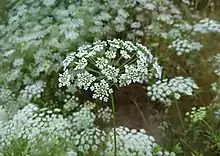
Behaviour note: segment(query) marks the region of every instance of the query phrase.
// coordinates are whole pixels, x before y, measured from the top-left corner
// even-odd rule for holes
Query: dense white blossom
[[[2,75],[6,78],[7,78],[7,80],[8,82],[13,81],[15,81],[17,78],[18,80],[21,75],[21,69],[19,68],[15,68],[17,69],[13,69],[8,72]]]
[[[109,123],[111,120],[113,116],[112,111],[109,107],[105,107],[107,108],[100,108],[97,113],[97,118],[103,120],[104,123]]]
[[[38,150],[43,150],[49,148],[55,144],[60,144],[62,139],[66,144],[72,143],[72,145],[66,149],[61,149],[66,151],[66,156],[75,156],[79,154],[87,155],[91,152],[99,152],[99,154],[104,156],[107,155],[109,156],[114,155],[114,136],[113,129],[107,130],[109,129],[103,130],[95,126],[95,121],[96,117],[93,111],[97,105],[88,101],[79,106],[77,110],[67,115],[62,115],[62,110],[58,108],[51,109],[44,107],[45,108],[40,108],[33,104],[29,104],[22,109],[17,111],[11,119],[1,120],[0,123],[0,149],[9,146],[15,138],[25,140],[27,140],[28,146],[31,153],[36,153],[41,152]],[[146,133],[143,129],[138,130],[134,129],[131,130],[125,127],[116,127],[117,151],[117,155],[122,156],[129,156],[133,154],[141,156],[152,156],[154,148],[158,146],[155,142],[154,138]],[[106,109],[100,109],[99,114],[96,118],[101,118],[104,122],[108,122],[111,118],[111,111],[107,106]],[[41,149],[35,149],[40,140],[43,141],[45,147],[41,147]]]
[[[84,69],[87,65],[88,63],[86,59],[84,58],[83,58],[78,61],[80,62],[75,62],[76,66],[74,69],[75,70]]]
[[[79,104],[78,100],[79,102],[79,98],[77,97],[68,95],[64,100],[65,104],[64,103],[63,109],[67,111],[71,111],[77,108],[78,108]]]
[[[118,86],[123,86],[128,85],[132,83],[145,83],[152,79],[160,79],[162,74],[162,67],[158,64],[157,60],[151,53],[148,48],[138,43],[136,45],[129,41],[124,41],[117,39],[112,40],[102,41],[96,41],[91,45],[83,46],[79,47],[77,51],[70,55],[63,61],[64,67],[64,73],[60,74],[59,81],[59,86],[66,86],[70,85],[70,79],[74,79],[78,87],[86,90],[90,89],[93,93],[93,98],[101,100],[107,102],[110,94],[113,93],[113,87]],[[68,69],[72,69],[73,67],[73,71],[79,72],[75,77],[71,78],[71,74],[70,74]],[[72,55],[75,54],[75,56]]]
[[[47,6],[51,6],[52,5],[57,1],[55,0],[43,0],[43,4]]]
[[[8,115],[5,109],[1,106],[0,107],[0,123],[6,121],[8,117]]]
[[[76,135],[74,142],[75,146],[78,146],[78,151],[82,153],[89,153],[89,151],[96,152],[101,148],[103,143],[106,139],[106,133],[103,131],[97,128],[90,128],[92,129],[87,129]]]
[[[90,87],[91,91],[93,91],[94,92],[93,97],[94,99],[98,99],[106,102],[108,101],[108,96],[113,93],[113,89],[111,89],[109,85],[105,80],[101,80],[100,83],[95,83]]]
[[[132,57],[127,53],[128,52],[124,50],[120,50],[120,52],[121,56],[125,59],[130,59]]]
[[[24,61],[24,60],[25,59],[22,58],[14,60],[13,65],[14,67],[18,67],[22,65],[23,65]]]
[[[92,120],[91,116],[86,116],[92,113],[91,110],[92,108],[87,107],[83,107],[79,112],[79,114],[72,114],[67,118],[60,114],[61,110],[57,108],[52,110],[45,108],[40,109],[35,104],[29,104],[20,110],[14,115],[12,119],[8,121],[4,121],[0,123],[1,132],[0,133],[0,148],[9,145],[14,137],[22,139],[27,140],[29,144],[36,144],[38,139],[42,139],[49,142],[53,138],[59,142],[59,138],[62,138],[69,142],[72,138],[73,140],[78,132],[77,130],[86,130],[89,123],[88,120],[93,126],[94,119]]]
[[[5,107],[8,105],[13,104],[15,99],[15,93],[14,95],[12,91],[5,88],[0,88],[0,104]]]
[[[98,36],[104,36],[107,34],[114,32],[119,33],[123,33],[128,38],[132,40],[140,41],[141,37],[148,35],[147,31],[145,30],[149,25],[154,24],[159,24],[161,23],[170,25],[182,18],[182,15],[178,7],[174,5],[173,1],[164,0],[160,1],[144,0],[130,0],[121,2],[117,0],[115,1],[108,1],[100,7],[100,13],[94,16],[93,19],[94,26],[93,26],[88,30]],[[163,36],[163,29],[159,31],[157,33],[158,36]],[[156,31],[152,30],[152,34],[156,34]]]
[[[79,110],[72,113],[71,116],[68,117],[68,119],[71,123],[70,125],[72,130],[74,130],[73,133],[75,136],[79,131],[88,129],[94,127],[94,122],[96,118],[95,114],[91,111],[95,108],[95,104],[90,102],[85,102],[87,103],[83,103],[83,105]]]
[[[188,22],[182,17],[181,8],[170,0],[106,0],[102,1],[86,0],[77,1],[73,0],[9,0],[7,14],[8,20],[0,24],[0,71],[0,155],[4,155],[2,151],[13,147],[13,140],[23,145],[22,141],[28,144],[23,154],[29,156],[25,152],[30,152],[30,155],[44,155],[38,153],[46,149],[47,153],[51,153],[58,146],[57,150],[62,151],[65,156],[90,155],[97,152],[102,156],[114,156],[114,131],[110,123],[113,117],[113,110],[107,106],[103,107],[117,88],[135,83],[147,86],[147,94],[152,101],[158,101],[170,105],[173,99],[178,100],[183,95],[191,95],[198,87],[191,78],[176,77],[162,80],[162,68],[149,48],[139,43],[160,48],[167,41],[172,44],[168,47],[173,49],[180,55],[201,50],[202,46],[200,42],[196,42],[193,38],[198,34],[219,33],[220,29],[219,21],[212,20],[207,18],[198,22]],[[154,137],[149,135],[142,129],[130,129],[123,127],[116,127],[116,147],[118,156],[151,156],[155,155],[162,156],[175,156],[175,153],[160,149],[156,154],[154,150],[158,146]],[[98,98],[101,105],[81,99],[78,93],[84,94],[79,89],[91,91],[95,102]],[[203,107],[197,112],[194,107],[189,116],[194,121],[201,121],[206,114]],[[220,75],[219,60],[214,65],[216,74]],[[181,0],[185,4],[190,5],[189,0]],[[41,144],[42,148],[36,148],[37,144]],[[217,110],[214,115],[220,116]],[[100,125],[99,121],[103,121],[104,125]],[[63,67],[63,73],[58,73]],[[119,37],[123,40],[113,38]],[[29,102],[36,102],[35,105]],[[151,42],[155,40],[156,44]]]
[[[193,26],[191,24],[185,21],[184,22],[178,23],[173,24],[173,28],[169,30],[168,35],[169,38],[173,39],[177,39],[181,37],[184,38],[187,33],[190,34],[191,30],[192,32]]]
[[[111,66],[109,65],[106,66],[106,67],[101,70],[101,73],[105,75],[107,78],[107,80],[114,81],[112,82],[117,83],[118,79],[119,71],[119,69]]]
[[[30,100],[35,97],[38,98],[42,97],[41,96],[42,91],[43,92],[45,87],[45,83],[43,81],[39,81],[35,83],[36,84],[26,86],[23,90],[21,90],[20,94],[21,98],[28,100]]]
[[[148,95],[151,99],[152,101],[156,101],[157,100],[167,105],[171,105],[172,98],[179,100],[181,96],[181,94],[190,95],[192,95],[194,90],[194,89],[198,89],[198,87],[195,83],[191,78],[186,78],[179,76],[180,77],[175,77],[169,80],[167,79],[160,80],[153,84],[147,87]]]
[[[59,74],[59,87],[65,86],[69,86],[70,84],[70,79],[71,75],[68,73],[68,69],[66,69],[63,74]]]
[[[63,62],[63,66],[65,70],[67,66],[68,67],[70,63],[74,60],[75,56],[75,53],[74,52],[72,53],[66,57],[66,58]]]
[[[77,80],[76,85],[80,88],[84,88],[82,89],[88,90],[88,89],[91,85],[96,79],[95,76],[94,76],[86,71],[83,73],[81,73],[77,74]]]
[[[120,156],[128,156],[132,155],[145,156],[153,156],[153,148],[157,145],[154,138],[146,133],[145,130],[142,129],[138,131],[135,129],[131,130],[126,127],[119,127],[117,128],[116,129],[116,141],[117,155]],[[106,144],[106,148],[103,154],[103,155],[114,156],[114,138],[113,131],[110,131],[110,132],[109,136],[108,134],[109,140]]]
[[[200,50],[203,46],[202,47],[201,43],[187,40],[186,39],[182,39],[178,38],[179,39],[174,40],[170,46],[169,44],[169,48],[171,48],[175,49],[176,52],[178,56],[182,55],[184,53],[188,53],[200,51]]]
[[[100,69],[104,69],[107,65],[109,61],[107,60],[109,59],[106,59],[103,57],[99,58],[97,58],[96,62],[95,62],[97,67]]]
[[[220,33],[220,22],[218,21],[213,20],[206,18],[204,19],[199,21],[199,23],[198,23],[193,26],[193,30],[196,32],[199,32],[203,34],[209,33],[211,32],[216,33]]]
[[[112,59],[116,58],[116,51],[106,51],[105,54],[108,59]]]
[[[65,156],[77,156],[77,152],[76,152],[72,150],[71,150],[67,152]]]
[[[61,63],[65,56],[69,54],[69,50],[78,42],[83,35],[82,32],[84,26],[84,21],[82,16],[78,15],[80,8],[76,3],[68,3],[55,0],[41,0],[37,1],[29,0],[24,1],[9,0],[9,4],[13,1],[13,5],[9,5],[9,8],[6,22],[2,23],[1,28],[0,50],[3,52],[0,55],[0,63],[1,69],[6,68],[1,72],[0,77],[4,77],[8,82],[4,84],[7,88],[8,83],[14,82],[9,89],[15,90],[19,92],[23,89],[22,87],[34,83],[32,82],[49,80],[50,78],[55,76],[62,67]],[[63,64],[64,68],[68,61],[67,59]],[[85,12],[90,12],[90,10],[84,9]],[[64,78],[66,76],[67,81],[68,76],[64,74]],[[70,55],[70,59],[74,59]],[[78,63],[83,63],[83,59],[82,61]]]

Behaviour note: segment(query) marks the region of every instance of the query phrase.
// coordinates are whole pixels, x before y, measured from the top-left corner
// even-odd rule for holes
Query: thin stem
[[[96,66],[96,65],[95,61],[91,58],[88,58],[89,62],[93,65]]]
[[[99,74],[101,73],[91,68],[87,67],[86,66],[86,70]]]
[[[135,56],[137,52],[135,52],[131,57],[131,58],[123,63],[119,68],[120,69],[126,64]]]
[[[111,100],[113,115],[113,119],[114,133],[114,143],[115,147],[114,145],[115,149],[114,152],[114,156],[118,155],[117,154],[117,151],[116,146],[117,148],[116,141],[116,123],[115,112],[115,108],[114,97],[112,93],[111,95]]]
[[[119,63],[122,58],[122,57],[121,55],[117,61],[116,60],[116,65],[119,64]]]
[[[136,57],[135,59],[128,63],[128,65],[132,64],[133,63],[138,59]]]
[[[202,10],[202,12],[208,11],[207,10],[210,5],[212,0],[208,0],[207,4],[206,5]]]
[[[184,130],[185,130],[184,122],[183,122],[180,111],[179,107],[177,103],[177,101],[175,101],[175,103],[178,114],[181,124]]]
[[[188,144],[183,140],[181,139],[179,139],[179,141],[186,145],[194,154],[197,154],[195,150]]]
[[[195,9],[197,9],[198,8],[199,0],[196,0],[195,5]]]
[[[127,65],[129,65],[133,63],[138,59],[136,57],[135,59],[129,62],[127,62]],[[119,69],[123,68],[125,64],[123,64],[123,65],[119,67]]]
[[[136,106],[140,113],[142,118],[143,118],[144,121],[147,126],[147,121],[145,117],[143,112],[141,110],[136,101],[132,98],[131,99]]]
[[[202,121],[209,129],[209,130],[213,132],[213,130],[211,126],[204,120]]]

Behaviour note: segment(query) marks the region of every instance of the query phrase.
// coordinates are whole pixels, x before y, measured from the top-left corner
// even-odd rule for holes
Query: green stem
[[[175,103],[178,115],[183,129],[185,130],[185,126],[183,121],[182,118],[181,114],[177,101],[175,99]]]
[[[131,58],[124,62],[119,68],[120,69],[131,60],[132,62],[132,58],[136,55],[137,52],[135,52],[131,57]]]
[[[117,59],[116,64],[120,64],[119,63],[122,58],[122,56],[120,56],[118,60]]]
[[[99,74],[101,73],[91,68],[87,67],[86,66],[86,70]]]
[[[114,145],[115,149],[114,152],[114,156],[118,155],[117,154],[116,146],[117,148],[116,141],[116,123],[115,112],[115,108],[114,97],[112,93],[111,95],[111,100],[113,115],[113,119],[114,133]]]
[[[179,139],[179,141],[186,145],[196,156],[197,153],[190,145],[183,140],[181,139]]]
[[[202,122],[206,125],[211,132],[213,132],[213,130],[211,126],[204,120]]]
[[[96,65],[95,61],[91,58],[88,58],[89,62],[93,65],[96,66]]]

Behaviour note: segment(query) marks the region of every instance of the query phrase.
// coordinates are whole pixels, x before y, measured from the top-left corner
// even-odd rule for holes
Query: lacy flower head
[[[168,106],[171,105],[172,99],[176,99],[176,100],[180,99],[181,95],[189,95],[189,96],[193,95],[193,91],[197,89],[198,89],[198,87],[194,80],[188,77],[189,78],[185,78],[181,76],[177,76],[179,77],[175,77],[169,80],[167,79],[159,80],[153,84],[147,87],[147,93],[149,97],[150,97],[152,101],[156,101],[157,100],[164,104]]]
[[[129,41],[124,41],[117,39],[112,40],[102,41],[97,41],[90,45],[86,45],[79,47],[77,51],[67,56],[63,63],[64,70],[63,74],[59,74],[59,87],[67,86],[73,83],[80,89],[89,90],[93,92],[93,98],[108,102],[109,95],[113,93],[113,87],[119,87],[129,85],[132,83],[147,83],[149,80],[160,79],[162,74],[162,67],[158,63],[154,57],[146,47],[140,44],[134,44]]]

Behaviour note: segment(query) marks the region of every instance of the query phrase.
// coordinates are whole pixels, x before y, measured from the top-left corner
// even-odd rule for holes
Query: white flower
[[[56,0],[43,0],[43,4],[46,6],[50,6],[55,4]]]
[[[91,45],[84,45],[80,46],[77,50],[78,50],[76,54],[74,55],[79,58],[85,57],[85,58],[89,56],[89,48],[91,48]]]
[[[113,91],[110,87],[109,89],[109,85],[105,80],[101,80],[100,83],[95,83],[89,88],[94,92],[93,94],[93,98],[96,99],[102,100],[106,102],[108,101],[108,99],[109,95],[113,93]]]
[[[71,150],[67,152],[65,156],[77,156],[77,153],[75,151]]]
[[[195,32],[199,32],[203,34],[209,33],[212,32],[220,33],[220,22],[206,18],[204,19],[199,21],[199,23],[195,24],[193,27]]]
[[[195,51],[195,52],[201,50],[201,49],[203,46],[198,42],[196,42],[184,39],[177,38],[177,39],[173,41],[171,45],[169,45],[169,49],[170,48],[176,49],[174,50],[176,51],[178,56],[182,55],[183,53],[187,53]]]
[[[88,90],[88,89],[90,86],[96,79],[94,76],[86,71],[83,73],[81,73],[77,74],[77,81],[76,79],[77,83],[76,83],[79,88],[83,88],[82,87],[86,90]]]
[[[73,69],[75,70],[84,69],[87,65],[88,63],[86,59],[85,58],[81,58],[78,63],[77,61],[76,64],[77,66]]]
[[[120,50],[120,54],[121,54],[123,58],[128,59],[132,58],[131,57],[127,52],[128,51],[123,50]]]
[[[169,105],[170,101],[169,97],[173,95],[176,100],[180,99],[182,93],[183,94],[188,95],[192,95],[194,89],[198,89],[198,87],[192,79],[188,78],[184,78],[180,76],[179,77],[175,77],[169,80],[165,79],[161,81],[161,80],[156,81],[153,85],[147,87],[148,92],[148,96],[150,96],[152,101],[158,100],[161,102]]]
[[[59,74],[59,80],[58,78],[59,83],[59,87],[65,86],[69,86],[70,84],[70,80],[71,76],[68,72],[68,69],[66,69],[63,74]]]
[[[101,58],[97,58],[96,62],[96,66],[101,69],[104,69],[108,64],[108,60],[102,57]]]
[[[133,83],[141,81],[140,80],[140,79],[138,71],[134,66],[130,65],[131,66],[126,65],[124,66],[125,68],[125,73],[120,76],[119,81],[120,86],[125,86],[131,84],[133,81]]]
[[[174,96],[177,100],[180,99],[181,95],[180,97],[180,94],[175,93]]]
[[[102,68],[101,73],[105,75],[106,76],[108,80],[113,80],[114,83],[117,83],[119,73],[119,69],[116,68],[112,66],[109,65],[107,66],[103,69]]]
[[[24,61],[24,60],[25,59],[22,58],[14,60],[13,65],[14,67],[18,67],[22,65],[23,65]]]
[[[75,54],[77,53],[74,53],[76,52],[72,53],[66,57],[66,58],[63,62],[64,71],[67,67],[68,67],[71,62],[75,59]]]
[[[91,45],[83,46],[79,47],[74,57],[68,56],[65,62],[64,71],[70,63],[70,62],[74,60],[73,64],[77,65],[73,69],[77,74],[81,68],[85,71],[89,71],[82,74],[78,74],[74,80],[77,80],[73,83],[77,86],[86,90],[89,88],[94,92],[93,98],[105,101],[107,101],[110,94],[113,91],[111,87],[115,85],[119,87],[129,85],[132,83],[146,83],[150,80],[155,79],[160,79],[162,74],[162,69],[157,62],[157,60],[146,47],[138,43],[135,45],[129,41],[123,41],[119,39],[112,39],[114,40],[100,41],[96,41]],[[60,79],[65,76],[65,72],[63,75],[60,75]],[[69,84],[70,79],[66,82]],[[102,92],[99,90],[103,87]],[[104,86],[101,86],[103,82]],[[64,85],[66,85],[65,82],[64,80]],[[59,85],[62,86],[62,83]]]
[[[136,28],[140,28],[141,25],[140,22],[134,22],[131,24],[131,28],[138,29]]]
[[[97,118],[104,120],[103,121],[103,122],[108,123],[109,123],[112,118],[112,110],[108,107],[104,108],[102,108],[98,110]]]
[[[41,94],[44,90],[45,84],[46,86],[45,82],[41,81],[37,81],[35,84],[26,86],[22,91],[21,89],[20,96],[18,96],[24,100],[30,100],[34,97],[40,98],[41,96]]]
[[[106,55],[107,58],[112,59],[116,58],[116,52],[114,51],[108,51],[110,50],[106,51],[105,55]]]

